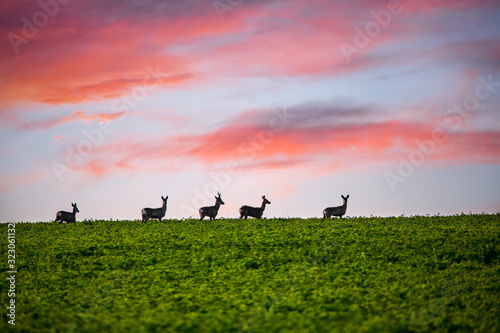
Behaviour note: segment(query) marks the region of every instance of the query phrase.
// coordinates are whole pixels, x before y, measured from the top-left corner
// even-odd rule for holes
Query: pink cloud
[[[4,174],[0,175],[0,192],[9,192],[16,188],[17,188],[23,185],[33,183],[38,181],[43,178],[47,177],[46,172],[38,171],[27,171],[27,172],[16,174]]]
[[[173,2],[125,2],[95,1],[73,2],[60,7],[60,12],[25,45],[20,45],[19,54],[14,53],[8,40],[4,39],[0,54],[3,60],[0,66],[3,78],[0,85],[3,96],[2,105],[25,101],[40,102],[50,104],[73,103],[119,97],[132,87],[143,84],[148,67],[158,66],[164,74],[157,82],[165,89],[174,89],[179,86],[206,83],[215,77],[231,75],[250,76],[290,76],[339,75],[388,65],[386,55],[374,52],[384,46],[408,40],[409,19],[414,19],[419,15],[441,15],[441,9],[459,10],[499,5],[493,1],[403,1],[404,11],[365,49],[355,62],[347,63],[339,47],[340,42],[353,42],[354,34],[353,28],[372,19],[369,12],[383,9],[387,2],[368,0],[353,3],[325,1],[304,2],[300,1],[246,1],[225,16],[223,22],[219,19],[211,3]],[[0,30],[5,35],[12,32],[22,34],[22,16],[30,17],[40,9],[37,2],[17,2],[2,5],[6,20]],[[496,44],[486,41],[467,50],[469,57],[496,59],[498,51],[491,46]],[[463,58],[462,51],[452,55]]]
[[[92,121],[105,122],[114,120],[122,117],[125,115],[125,111],[121,111],[112,113],[103,113],[87,114],[83,111],[77,110],[70,115],[65,117],[59,118],[54,118],[31,120],[23,120],[16,116],[11,114],[8,119],[8,124],[15,127],[28,130],[37,129],[46,129],[62,125],[63,124],[71,122],[76,122],[81,121],[87,123]],[[57,139],[61,139],[59,137],[55,136],[53,137]]]
[[[72,115],[67,117],[62,118],[62,122],[81,121],[87,122],[94,121],[105,122],[114,120],[121,117],[126,113],[123,111],[112,113],[100,113],[88,115],[84,114],[82,111],[76,110],[78,111],[74,111]]]
[[[375,164],[399,161],[398,157],[407,157],[413,151],[418,150],[421,142],[430,142],[433,132],[437,127],[434,123],[403,121],[362,122],[363,115],[369,114],[370,109],[346,109],[331,107],[317,107],[301,106],[294,109],[294,117],[285,127],[273,131],[269,125],[275,114],[268,111],[254,111],[241,117],[236,118],[212,132],[199,135],[186,135],[174,137],[153,138],[143,141],[135,141],[128,138],[122,139],[97,147],[92,155],[79,169],[85,172],[99,176],[121,170],[132,171],[140,170],[150,165],[162,166],[171,171],[178,170],[193,162],[222,166],[230,162],[237,162],[241,170],[268,169],[277,169],[312,164],[321,161],[340,167],[361,163]],[[444,127],[446,138],[443,142],[436,143],[432,153],[427,156],[425,160],[457,164],[500,164],[500,131],[468,131],[464,132],[448,131]],[[353,113],[350,121],[341,122],[340,119],[349,119],[345,113]]]

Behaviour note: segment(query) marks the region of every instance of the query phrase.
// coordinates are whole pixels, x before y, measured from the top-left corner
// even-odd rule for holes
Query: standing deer
[[[66,211],[59,211],[57,212],[55,222],[59,221],[59,224],[65,221],[69,224],[71,222],[76,225],[76,213],[80,211],[78,209],[76,203],[71,203],[73,210],[71,213]]]
[[[264,211],[265,209],[266,204],[271,204],[271,202],[266,199],[265,196],[262,196],[263,201],[261,207],[257,207],[243,206],[239,209],[240,215],[240,219],[245,218],[246,220],[249,216],[261,219]]]
[[[220,205],[224,205],[224,203],[221,198],[221,193],[217,191],[217,196],[215,196],[216,202],[214,206],[210,206],[202,207],[199,210],[200,217],[200,221],[204,219],[205,216],[209,216],[210,220],[214,220],[218,213],[218,211],[220,207]]]
[[[168,196],[164,198],[162,195],[161,198],[163,202],[163,204],[161,208],[143,208],[141,211],[142,215],[142,219],[141,223],[143,223],[153,218],[158,219],[161,223],[161,219],[165,216],[167,208],[167,202]]]
[[[342,206],[326,208],[323,212],[323,217],[325,218],[329,218],[332,216],[337,216],[341,219],[343,215],[345,215],[347,207],[347,203],[349,196],[348,194],[345,198],[342,194],[341,196],[343,200],[343,204]]]

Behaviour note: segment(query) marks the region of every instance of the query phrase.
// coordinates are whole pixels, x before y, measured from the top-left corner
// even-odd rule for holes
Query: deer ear
[[[349,197],[349,195],[347,195],[346,199],[350,198]]]
[[[261,197],[263,198],[261,199],[265,199],[265,195]]]
[[[165,199],[168,199],[168,197],[167,195]]]

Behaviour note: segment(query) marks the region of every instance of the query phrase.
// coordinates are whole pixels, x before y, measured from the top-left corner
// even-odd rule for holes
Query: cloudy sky
[[[162,195],[169,195],[167,218],[197,216],[198,206],[214,203],[213,195],[220,190],[225,203],[218,216],[236,218],[241,204],[260,206],[262,194],[272,202],[264,216],[303,217],[321,216],[323,208],[342,204],[341,195],[350,194],[347,216],[382,216],[423,214],[494,213],[500,210],[500,3],[495,0],[332,1],[188,0],[49,0],[35,1],[17,0],[0,2],[0,130],[0,221],[50,221],[58,210],[70,210],[72,201],[81,209],[76,219],[139,219],[141,207],[160,207]]]

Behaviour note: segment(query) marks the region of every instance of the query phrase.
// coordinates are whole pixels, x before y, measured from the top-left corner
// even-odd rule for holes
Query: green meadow
[[[15,298],[9,297],[9,268],[7,264],[8,224],[0,225],[3,252],[1,305],[3,310],[0,332],[500,332],[500,214],[492,215],[420,216],[415,217],[319,219],[276,218],[259,220],[220,219],[215,221],[179,220],[150,221],[142,224],[137,221],[85,221],[70,225],[50,223],[18,223],[15,227]],[[15,299],[15,326],[8,323],[7,308],[11,299]]]

